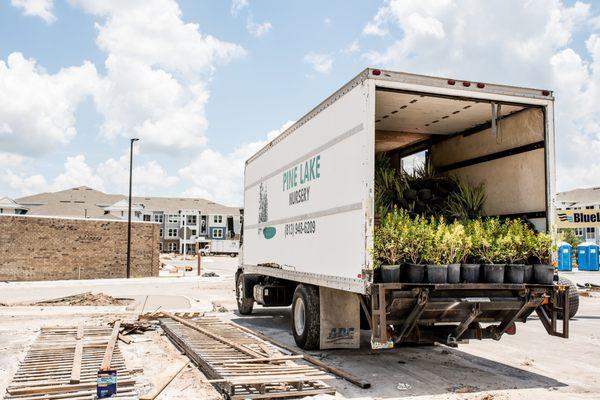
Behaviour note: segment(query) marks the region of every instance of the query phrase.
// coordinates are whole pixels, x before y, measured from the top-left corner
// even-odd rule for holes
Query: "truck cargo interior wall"
[[[428,160],[438,173],[455,176],[460,182],[475,186],[484,183],[487,196],[483,214],[515,217],[525,216],[532,221],[539,230],[546,230],[546,202],[545,116],[542,108],[516,104],[493,104],[481,100],[435,96],[378,88],[376,95],[375,130],[375,150],[377,154],[385,153],[394,167],[399,169],[407,166],[406,157],[426,151]],[[492,121],[494,113],[498,114],[496,120]]]

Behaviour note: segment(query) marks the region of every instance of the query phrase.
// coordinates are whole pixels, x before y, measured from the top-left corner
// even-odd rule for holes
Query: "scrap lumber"
[[[80,324],[76,327],[64,327],[42,328],[38,336],[31,346],[6,390],[5,400],[57,400],[66,399],[73,400],[94,398],[96,391],[96,380],[98,371],[102,364],[106,350],[112,338],[112,328],[102,326],[84,326]],[[111,352],[111,367],[117,370],[118,384],[117,399],[138,399],[135,389],[135,383],[126,367],[118,346],[114,345]]]
[[[244,399],[261,399],[302,397],[320,394],[335,394],[335,389],[324,382],[336,378],[310,365],[295,362],[302,361],[303,355],[285,355],[276,347],[268,342],[247,333],[233,325],[212,317],[207,317],[191,320],[163,313],[159,321],[161,326],[167,335],[194,363],[198,365],[207,378],[206,382],[211,383],[228,398],[233,400]]]
[[[306,361],[323,369],[361,388],[370,388],[371,386],[370,382],[357,377],[349,372],[333,366],[307,354],[300,351],[267,336],[260,332],[255,331],[248,328],[232,322],[231,324],[242,330],[258,337],[273,344],[278,347],[285,350],[294,355],[302,355]]]
[[[162,377],[161,382],[155,386],[153,390],[147,394],[140,396],[139,400],[153,400],[164,391],[165,388],[185,369],[190,363],[188,360],[181,365],[181,367],[176,369],[175,372],[169,375]]]
[[[112,332],[107,344],[102,363],[100,369],[102,371],[106,371],[111,369],[111,363],[115,346],[118,338],[120,326],[120,322],[118,319],[114,324]]]

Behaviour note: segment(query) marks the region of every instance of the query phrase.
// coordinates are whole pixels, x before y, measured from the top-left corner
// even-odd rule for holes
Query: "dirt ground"
[[[363,331],[361,350],[318,351],[311,354],[369,380],[372,384],[371,390],[360,389],[340,379],[330,381],[338,390],[337,398],[360,399],[466,399],[489,400],[520,399],[600,399],[600,292],[582,298],[578,315],[571,323],[571,337],[567,340],[548,336],[539,320],[532,318],[525,324],[518,324],[516,336],[504,336],[501,341],[472,341],[455,349],[443,346],[407,347],[375,352],[368,348],[369,332]],[[253,315],[242,317],[234,313],[235,305],[233,277],[238,260],[227,257],[208,257],[203,260],[203,272],[214,272],[218,277],[198,277],[195,270],[186,272],[179,277],[74,281],[11,283],[0,282],[0,302],[9,306],[0,306],[0,390],[2,394],[41,326],[72,326],[83,320],[87,324],[105,324],[118,318],[131,319],[143,312],[163,309],[175,311],[203,311],[260,331],[282,342],[293,345],[293,339],[289,329],[289,308],[256,308]],[[132,335],[137,340],[130,344],[119,343],[129,370],[136,371],[135,377],[140,394],[148,392],[161,376],[177,370],[188,361],[160,331],[148,331],[142,335]],[[208,384],[203,382],[203,375],[195,366],[187,366],[157,399],[220,399],[219,394]],[[85,292],[102,293],[117,298],[132,298],[131,304],[111,305],[11,305],[17,303],[31,303]],[[562,275],[580,283],[600,283],[600,273],[573,272]],[[179,265],[192,264],[196,261],[172,260]]]

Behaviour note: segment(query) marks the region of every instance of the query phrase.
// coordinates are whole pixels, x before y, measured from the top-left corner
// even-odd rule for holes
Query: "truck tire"
[[[245,297],[244,295],[243,280],[243,273],[239,272],[236,275],[236,296],[238,312],[242,315],[251,315],[253,310],[254,299]]]
[[[295,290],[292,302],[291,317],[292,331],[296,344],[301,348],[307,350],[314,350],[319,349],[320,341],[320,315],[319,290],[318,286],[299,284]]]
[[[575,284],[574,284],[569,280],[565,278],[559,278],[558,284],[560,285],[569,286],[568,292],[569,302],[569,319],[572,319],[576,314],[578,310],[579,306],[579,297],[578,290]],[[557,316],[559,319],[563,319],[563,315],[561,311],[557,312]],[[563,306],[560,303],[559,306]]]

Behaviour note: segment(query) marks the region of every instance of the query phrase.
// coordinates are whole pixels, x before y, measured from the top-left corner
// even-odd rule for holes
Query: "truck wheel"
[[[579,306],[579,296],[577,287],[569,280],[565,278],[559,278],[558,284],[561,285],[569,286],[568,292],[569,302],[569,319],[572,319],[576,314],[578,310]],[[563,319],[563,315],[561,311],[557,312],[557,316],[559,319]],[[559,306],[563,306],[560,303]]]
[[[243,273],[236,273],[236,295],[238,312],[242,315],[248,315],[252,314],[254,301],[253,299],[244,297],[243,282]]]
[[[296,344],[301,348],[307,350],[314,350],[319,349],[320,339],[320,317],[319,288],[316,286],[299,284],[295,290],[292,302],[292,331]]]

